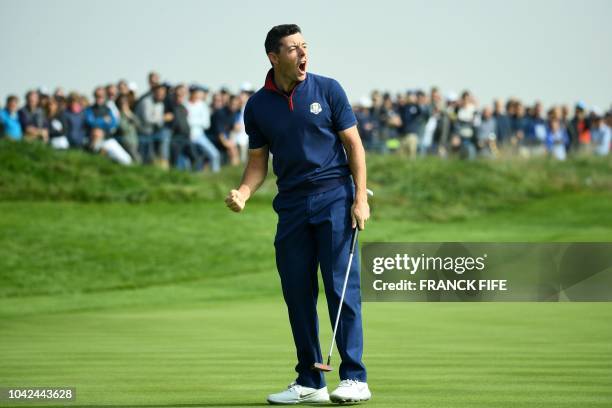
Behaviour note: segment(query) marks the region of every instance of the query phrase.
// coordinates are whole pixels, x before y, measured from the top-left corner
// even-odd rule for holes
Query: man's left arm
[[[356,124],[346,129],[338,132],[339,136],[347,154],[348,161],[355,185],[355,199],[351,209],[352,223],[354,229],[357,225],[361,231],[365,228],[365,222],[369,219],[370,213],[366,184],[367,176],[365,156],[365,151]]]

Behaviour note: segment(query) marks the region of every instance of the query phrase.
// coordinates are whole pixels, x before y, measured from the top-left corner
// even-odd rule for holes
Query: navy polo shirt
[[[321,192],[347,182],[350,175],[346,153],[337,132],[353,127],[357,122],[345,92],[336,80],[310,73],[287,95],[276,87],[273,80],[273,69],[268,72],[264,87],[257,92],[248,100],[244,113],[245,129],[249,137],[249,148],[254,149],[268,146],[273,156],[273,170],[277,177],[279,193],[294,193],[305,195]]]

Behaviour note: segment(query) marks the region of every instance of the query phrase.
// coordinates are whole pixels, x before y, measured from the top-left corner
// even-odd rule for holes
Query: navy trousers
[[[323,362],[318,336],[318,320],[316,306],[318,291],[317,269],[320,265],[332,326],[335,321],[348,262],[352,232],[350,209],[354,198],[354,184],[350,181],[324,192],[306,196],[300,196],[280,193],[274,198],[273,206],[278,215],[278,225],[275,239],[276,261],[296,349],[298,362],[295,368],[298,374],[296,381],[300,385],[317,389],[326,386],[323,374],[312,369],[313,362]],[[359,258],[356,251],[351,268],[336,338],[336,342],[342,362],[339,368],[340,379],[355,379],[366,383],[366,370],[362,361],[363,339],[361,308]]]

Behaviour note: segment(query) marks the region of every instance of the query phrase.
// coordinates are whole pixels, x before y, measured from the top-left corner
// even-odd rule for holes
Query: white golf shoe
[[[315,403],[330,403],[330,398],[328,393],[327,386],[320,389],[305,387],[294,382],[289,385],[287,389],[281,392],[269,395],[267,398],[268,403],[273,404],[291,405],[295,404],[306,403],[310,404]]]
[[[367,401],[372,397],[367,383],[354,380],[342,380],[337,388],[329,395],[332,402],[340,403],[349,402],[356,402]]]

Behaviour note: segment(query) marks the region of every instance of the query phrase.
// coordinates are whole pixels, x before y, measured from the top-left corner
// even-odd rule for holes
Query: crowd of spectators
[[[239,93],[234,95],[224,88],[215,93],[209,99],[209,88],[194,83],[188,87],[183,84],[172,85],[161,82],[159,74],[152,72],[148,75],[149,90],[138,96],[136,86],[122,79],[119,83],[96,87],[90,100],[84,95],[72,92],[67,95],[60,87],[51,94],[44,88],[26,92],[24,105],[20,108],[18,96],[12,95],[7,97],[5,107],[0,110],[0,136],[11,140],[31,142],[38,141],[47,144],[56,149],[80,149],[104,155],[121,164],[153,164],[164,169],[172,167],[197,171],[208,169],[213,172],[218,172],[223,164],[237,165],[246,160],[248,149],[248,137],[244,131],[243,114],[246,102],[253,92],[252,87],[246,83],[242,85]]]
[[[0,113],[0,136],[17,141],[37,141],[48,144],[55,149],[81,149],[105,155],[122,164],[153,164],[161,168],[219,171],[222,165],[237,165],[247,160],[248,136],[244,130],[243,116],[245,104],[254,91],[249,84],[243,84],[236,95],[224,88],[210,95],[209,88],[196,84],[189,85],[163,83],[155,71],[148,75],[149,90],[138,96],[136,86],[124,80],[95,88],[91,100],[75,91],[67,94],[60,87],[51,94],[44,88],[27,92],[22,108],[18,96],[10,95]],[[374,91],[354,105],[361,137],[367,150],[385,154],[394,153],[410,158],[429,155],[470,159],[480,156],[494,158],[506,155],[533,156],[550,156],[561,161],[571,154],[609,155],[611,142],[612,111],[604,112],[596,107],[587,108],[583,102],[576,103],[571,114],[567,105],[552,106],[545,112],[541,102],[526,107],[519,99],[496,100],[489,106],[480,107],[472,94],[468,90],[459,95],[450,92],[444,96],[435,86],[427,93],[419,89],[393,95]]]
[[[412,158],[429,155],[470,159],[480,156],[495,158],[506,155],[517,155],[525,157],[548,156],[564,161],[569,154],[590,154],[606,156],[610,153],[612,118],[612,110],[606,112],[595,106],[588,109],[584,102],[578,102],[571,113],[568,105],[555,105],[546,110],[539,101],[528,107],[517,99],[511,98],[506,101],[494,100],[491,105],[479,107],[476,98],[467,90],[458,95],[452,92],[443,96],[438,88],[434,87],[427,93],[421,90],[414,90],[394,95],[373,91],[370,97],[362,98],[354,108],[358,120],[360,133],[367,150],[374,150],[382,153],[393,152]]]

